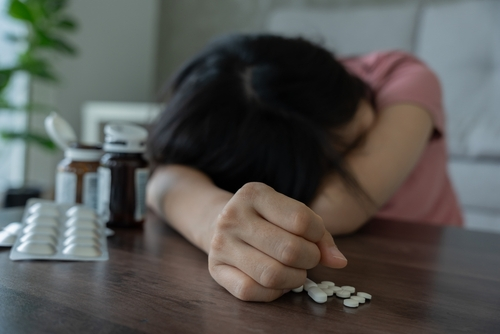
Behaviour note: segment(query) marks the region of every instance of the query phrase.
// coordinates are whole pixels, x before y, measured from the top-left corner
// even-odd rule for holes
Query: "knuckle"
[[[215,230],[218,231],[226,231],[232,229],[235,225],[238,220],[238,211],[236,207],[230,206],[226,206],[221,212],[217,218]]]
[[[249,279],[242,279],[237,282],[234,287],[234,291],[232,291],[233,295],[239,299],[245,301],[252,301],[253,299],[253,285],[256,284]]]
[[[265,184],[258,182],[250,182],[245,184],[237,191],[237,195],[242,197],[243,199],[248,200],[252,200],[260,194],[265,190],[267,186]]]
[[[296,243],[298,242],[289,241],[288,242],[284,242],[280,251],[280,262],[288,266],[292,266],[297,263],[301,256],[301,247]]]
[[[310,227],[310,216],[307,210],[307,208],[304,203],[299,203],[296,210],[293,211],[291,222],[292,226],[290,227],[293,229],[293,233],[299,235],[303,235],[307,232]]]
[[[280,265],[274,264],[270,264],[272,265],[265,266],[260,275],[259,281],[262,286],[269,288],[277,288],[282,287],[285,280],[280,269]]]
[[[214,253],[221,252],[223,251],[226,245],[226,239],[224,235],[216,232],[213,236],[210,245],[210,253]]]

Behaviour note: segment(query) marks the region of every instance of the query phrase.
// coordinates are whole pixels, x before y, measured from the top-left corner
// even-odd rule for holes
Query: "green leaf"
[[[14,72],[10,69],[6,69],[8,70],[0,70],[0,91],[2,91],[8,84],[12,75],[12,72]]]
[[[65,19],[61,19],[60,21],[56,23],[56,27],[62,30],[70,31],[74,31],[78,27],[77,22],[69,18],[63,18]]]
[[[11,0],[10,5],[8,10],[8,14],[12,17],[18,19],[34,23],[34,19],[32,14],[29,9],[25,4],[18,0]]]
[[[60,52],[72,55],[76,55],[76,49],[71,45],[59,37],[50,35],[43,31],[37,30],[37,38],[39,47],[50,48],[56,50]]]
[[[49,62],[43,59],[33,58],[30,53],[24,53],[20,58],[19,70],[23,70],[36,77],[49,81],[57,81],[57,76],[53,72],[52,68]]]
[[[55,13],[57,13],[67,6],[67,0],[34,0],[40,2],[44,10],[49,16]]]
[[[23,141],[36,144],[46,149],[53,151],[56,149],[56,146],[47,136],[38,134],[33,132],[21,132],[5,131],[1,131],[1,137],[6,140],[23,140]]]

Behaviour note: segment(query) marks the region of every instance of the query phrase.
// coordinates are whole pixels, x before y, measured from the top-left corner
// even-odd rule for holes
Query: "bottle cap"
[[[74,148],[72,147],[65,150],[64,153],[65,158],[72,159],[70,160],[77,161],[88,162],[99,161],[103,153],[102,150],[98,149],[78,148]]]
[[[145,129],[139,126],[130,124],[120,124],[116,123],[106,125],[104,129],[105,137],[104,150],[107,152],[130,153],[143,153],[145,149],[146,140],[148,133]]]
[[[62,118],[55,112],[53,112],[46,118],[44,123],[46,131],[49,136],[55,143],[59,148],[65,151],[69,148],[71,144],[77,142],[77,137],[72,127]]]

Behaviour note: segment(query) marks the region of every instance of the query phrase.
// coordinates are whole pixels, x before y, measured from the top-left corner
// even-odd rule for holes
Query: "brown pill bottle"
[[[147,135],[147,131],[140,126],[129,124],[107,124],[104,129],[105,135],[104,152],[98,168],[98,207],[97,211],[109,227],[142,227],[146,211],[145,196],[146,186],[149,175],[148,163],[143,157]]]
[[[57,166],[56,179],[55,199],[57,203],[79,203],[95,210],[97,209],[97,195],[98,169],[101,157],[103,153],[99,146],[88,146],[75,144],[65,149],[64,158]]]

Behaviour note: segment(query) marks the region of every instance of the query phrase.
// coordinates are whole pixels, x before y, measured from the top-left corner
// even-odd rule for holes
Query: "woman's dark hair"
[[[361,80],[347,72],[328,50],[300,38],[288,38],[271,35],[230,35],[214,41],[203,51],[185,64],[169,83],[167,107],[154,125],[149,136],[147,154],[153,168],[162,164],[181,164],[193,167],[207,174],[217,186],[234,193],[247,182],[256,181],[262,182],[272,187],[277,191],[307,204],[313,199],[324,176],[335,170],[347,183],[357,187],[357,183],[343,165],[342,153],[334,149],[342,146],[341,138],[336,137],[333,130],[346,124],[353,118],[361,99],[367,96],[368,88]]]

